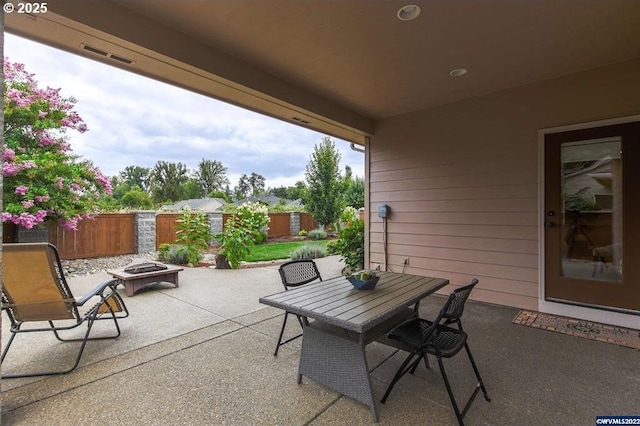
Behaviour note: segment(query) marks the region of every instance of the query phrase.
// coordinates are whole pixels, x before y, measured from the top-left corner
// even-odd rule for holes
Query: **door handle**
[[[557,226],[555,222],[546,222],[546,227],[551,228],[555,228]]]

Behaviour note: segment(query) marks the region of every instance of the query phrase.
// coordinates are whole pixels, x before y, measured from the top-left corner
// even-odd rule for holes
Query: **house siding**
[[[474,98],[377,122],[375,134],[369,141],[367,157],[368,201],[367,239],[369,265],[384,264],[383,222],[376,214],[378,204],[389,204],[391,212],[386,224],[387,266],[389,270],[429,275],[449,278],[453,286],[464,285],[476,276],[480,283],[473,295],[474,299],[528,309],[536,309],[538,305],[539,277],[539,160],[538,133],[541,129],[631,115],[640,113],[640,59]],[[404,266],[402,260],[409,257],[409,264]]]

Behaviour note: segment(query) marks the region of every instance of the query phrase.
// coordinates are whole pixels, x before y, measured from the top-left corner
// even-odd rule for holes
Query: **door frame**
[[[577,304],[569,304],[545,300],[545,230],[544,226],[545,192],[545,134],[562,132],[640,121],[640,115],[630,116],[582,123],[542,129],[538,131],[538,233],[539,237],[538,254],[539,261],[538,290],[538,310],[541,312],[564,316],[625,327],[638,328],[640,312],[628,312],[607,310],[594,307],[581,306]]]

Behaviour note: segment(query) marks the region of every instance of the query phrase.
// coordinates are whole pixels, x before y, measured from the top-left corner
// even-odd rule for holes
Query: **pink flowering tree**
[[[97,212],[97,201],[104,195],[111,194],[111,186],[108,178],[90,162],[73,154],[67,139],[67,132],[71,130],[84,133],[88,128],[74,109],[76,99],[61,97],[59,89],[39,89],[33,74],[26,72],[22,64],[9,62],[5,57],[4,64],[4,141],[2,157],[2,169],[4,184],[4,208],[2,215],[2,222],[10,222],[28,229],[46,221],[56,221],[67,229],[75,230],[79,220],[93,217]]]

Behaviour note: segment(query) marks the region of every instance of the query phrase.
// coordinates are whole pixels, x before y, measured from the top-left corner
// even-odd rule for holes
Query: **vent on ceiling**
[[[293,120],[304,124],[309,124],[310,122],[306,120],[302,119],[298,117],[292,117]]]
[[[112,54],[108,52],[82,43],[82,49],[101,56],[109,58],[119,62],[127,64],[131,64],[133,61],[118,55]]]

